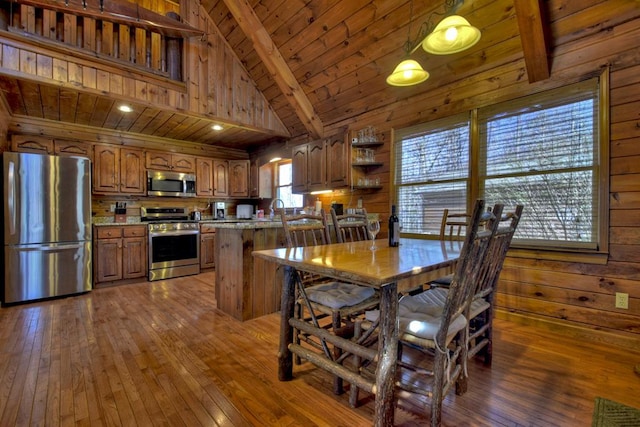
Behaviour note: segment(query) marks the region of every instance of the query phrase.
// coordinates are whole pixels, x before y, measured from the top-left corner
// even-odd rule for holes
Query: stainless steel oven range
[[[189,220],[189,215],[186,208],[159,207],[141,207],[141,220],[148,222],[149,256],[148,281],[152,281],[189,275],[198,274],[200,270],[200,250],[199,225],[197,221]]]

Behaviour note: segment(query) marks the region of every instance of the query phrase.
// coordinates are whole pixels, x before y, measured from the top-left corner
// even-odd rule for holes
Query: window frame
[[[280,161],[275,162],[274,173],[274,178],[273,193],[275,197],[280,199],[284,201],[285,208],[303,208],[304,204],[304,199],[303,195],[293,193],[293,167],[291,159],[278,160]],[[287,205],[287,201],[281,198],[280,193],[280,189],[285,187],[289,187],[291,189],[290,193],[293,199],[300,198],[300,206],[291,206]],[[291,174],[290,181],[288,184],[280,185],[280,167],[284,165],[291,165]]]
[[[540,259],[563,259],[561,260],[604,264],[609,250],[609,240],[608,236],[609,222],[609,134],[610,127],[609,116],[609,69],[605,68],[599,75],[591,78],[597,79],[598,108],[595,116],[598,128],[595,135],[599,140],[594,145],[598,162],[594,167],[594,186],[598,194],[594,197],[597,226],[593,227],[596,234],[593,245],[575,245],[570,242],[563,242],[563,246],[557,245],[557,241],[546,240],[536,241],[519,241],[514,239],[510,252],[510,256],[533,257]],[[481,164],[480,132],[479,125],[479,112],[493,107],[493,105],[474,109],[468,112],[470,133],[469,180],[467,207],[471,206],[471,201],[478,198],[484,184],[480,182]],[[435,121],[392,131],[392,157],[391,161],[392,175],[392,199],[398,200],[401,185],[397,180],[398,166],[395,160],[397,144],[401,142],[403,136],[420,127],[429,128],[429,124],[438,123],[441,119]],[[405,237],[436,238],[439,236],[420,234],[402,233]],[[520,102],[537,97],[544,92],[540,91],[517,99]],[[565,87],[570,89],[578,81],[562,86],[555,87],[549,90],[562,91]]]

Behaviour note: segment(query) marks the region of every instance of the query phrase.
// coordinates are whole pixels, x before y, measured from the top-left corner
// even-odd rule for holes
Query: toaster
[[[253,214],[253,205],[245,204],[240,204],[238,205],[237,206],[237,211],[236,213],[237,219],[251,219]]]

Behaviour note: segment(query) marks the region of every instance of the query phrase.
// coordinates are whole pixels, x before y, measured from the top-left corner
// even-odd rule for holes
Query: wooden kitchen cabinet
[[[249,160],[229,160],[229,195],[232,197],[249,197]]]
[[[88,158],[92,160],[93,156],[92,144],[87,142],[60,140],[40,136],[24,135],[13,135],[11,139],[11,151],[16,152],[26,152],[42,154],[65,156],[76,156]]]
[[[273,163],[267,163],[260,166],[257,159],[250,163],[250,197],[255,198],[273,198]]]
[[[196,173],[196,158],[193,156],[163,152],[148,151],[146,154],[146,168],[154,170],[166,170],[174,172],[189,173]]]
[[[326,140],[327,170],[327,180],[330,188],[335,189],[335,188],[348,187],[350,184],[350,145],[346,136],[342,137],[338,135],[338,136]]]
[[[120,173],[120,148],[109,145],[95,145],[94,150],[93,190],[94,193],[119,193]]]
[[[126,148],[122,148],[110,145],[94,145],[93,193],[102,194],[144,194],[145,188],[145,183],[144,154],[142,150]]]
[[[93,150],[92,144],[83,142],[73,141],[57,140],[57,138],[54,142],[54,154],[61,156],[71,156],[86,157],[93,161]]]
[[[196,158],[196,192],[197,196],[213,196],[214,189],[213,182],[213,159],[207,158]]]
[[[16,152],[27,152],[41,154],[54,154],[54,143],[53,139],[39,136],[25,135],[12,135],[11,142],[11,151]]]
[[[207,269],[215,267],[215,252],[216,232],[216,228],[208,224],[201,224],[200,229],[200,264],[201,270]]]
[[[305,193],[313,191],[339,188],[350,186],[349,146],[342,135],[330,138],[316,141],[294,147],[292,151],[292,169],[293,193]]]
[[[314,141],[308,144],[307,176],[308,180],[307,190],[310,191],[323,190],[328,189],[327,178],[327,168],[325,144],[325,140],[317,140],[319,141]]]
[[[304,193],[308,191],[308,185],[307,172],[308,168],[307,164],[308,160],[308,144],[304,144],[293,147],[292,152],[292,189],[293,193]]]
[[[94,259],[94,284],[144,277],[147,275],[148,262],[147,253],[146,226],[97,226],[94,232],[95,238]]]
[[[143,151],[135,149],[120,148],[120,193],[133,194],[144,194],[146,185],[144,162],[144,156]]]
[[[227,160],[213,160],[213,190],[214,196],[229,196],[229,164]]]

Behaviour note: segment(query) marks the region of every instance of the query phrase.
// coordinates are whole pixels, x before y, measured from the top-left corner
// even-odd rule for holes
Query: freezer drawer
[[[63,243],[44,245],[27,245],[5,246],[5,276],[3,298],[3,303],[12,303],[91,291],[91,241],[81,242]]]

